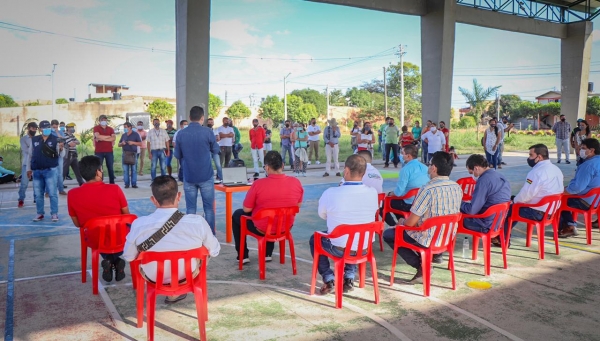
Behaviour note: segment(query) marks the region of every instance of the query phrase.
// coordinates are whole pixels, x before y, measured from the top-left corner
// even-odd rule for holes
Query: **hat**
[[[27,126],[27,128],[36,128],[37,130],[38,126],[36,122],[29,122]]]
[[[337,123],[335,118],[332,118],[328,121],[331,126],[337,126]]]
[[[173,121],[169,119],[170,120],[165,121],[165,123],[168,123],[173,124]]]
[[[585,120],[581,118],[580,117],[577,121],[577,122],[581,122]]]
[[[106,119],[107,119],[107,116],[105,115],[100,115],[99,118],[99,120]]]
[[[76,125],[76,124],[72,122],[67,124],[66,123],[66,127],[75,127]]]
[[[49,121],[45,120],[44,120],[39,123],[39,128],[42,129],[51,128],[51,125]]]

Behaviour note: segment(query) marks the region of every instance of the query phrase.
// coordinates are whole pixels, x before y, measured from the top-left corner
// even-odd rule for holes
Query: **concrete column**
[[[567,37],[561,40],[561,114],[564,114],[573,127],[578,118],[585,118],[587,95],[592,47],[592,40],[593,22],[579,22],[567,24]]]
[[[422,83],[422,101],[423,121],[430,120],[437,122],[444,120],[449,127],[450,123],[451,101],[455,38],[455,14],[456,0],[427,0],[427,14],[421,17],[421,47]]]
[[[210,38],[210,18],[211,0],[176,0],[175,4],[176,8],[176,80],[177,120],[188,119],[191,107],[198,105],[204,106],[206,116],[208,114],[209,70]]]

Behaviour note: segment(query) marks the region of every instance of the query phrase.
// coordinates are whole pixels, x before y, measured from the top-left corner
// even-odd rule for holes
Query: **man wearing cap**
[[[94,135],[95,155],[100,158],[102,164],[106,159],[106,165],[109,175],[109,183],[114,185],[115,181],[114,168],[113,170],[114,161],[113,146],[116,140],[116,136],[113,128],[108,125],[107,115],[101,115],[99,118],[99,123],[93,130]]]
[[[570,123],[566,121],[565,115],[560,115],[560,121],[556,122],[552,128],[552,130],[555,134],[556,138],[557,154],[557,163],[561,163],[561,153],[563,149],[565,153],[566,163],[570,164],[569,157],[570,159],[570,150],[569,148],[571,127]]]
[[[335,118],[332,118],[328,123],[330,124],[324,129],[323,136],[325,144],[326,160],[325,172],[323,177],[328,177],[331,169],[332,158],[335,166],[336,176],[341,176],[339,162],[339,139],[341,136],[340,128],[338,126]]]
[[[24,202],[30,178],[27,174],[27,163],[30,158],[29,153],[32,142],[32,138],[36,135],[38,128],[37,122],[30,122],[27,126],[26,134],[23,135],[20,140],[21,153],[22,157],[21,174],[21,180],[19,192],[18,203],[18,207],[20,208],[24,207]]]
[[[173,139],[177,131],[178,130],[173,127],[173,122],[172,120],[168,120],[166,121],[167,127],[166,132],[169,137],[169,154],[166,158],[166,164],[167,172],[169,176],[172,176],[172,168],[171,164],[173,156],[173,151],[174,147],[173,143]]]
[[[66,125],[65,142],[66,155],[64,161],[64,166],[62,170],[63,178],[69,173],[69,169],[72,168],[76,177],[79,186],[81,186],[84,182],[79,169],[78,161],[77,146],[81,142],[74,136],[75,130],[75,123],[70,123]]]
[[[64,165],[64,159],[66,156],[66,149],[61,148],[59,156],[57,176],[57,188],[60,195],[65,195],[67,194],[64,189],[68,186],[64,185],[63,169]],[[64,142],[65,134],[65,130],[64,121],[61,128],[59,121],[55,119],[51,120],[51,125],[52,129],[51,134],[57,137],[59,142]],[[47,189],[46,194],[48,195]]]
[[[44,120],[40,122],[39,128],[42,132],[42,136],[34,136],[29,149],[27,165],[27,177],[33,176],[34,197],[36,202],[37,214],[33,221],[38,222],[44,219],[44,190],[47,189],[50,199],[51,215],[51,219],[54,223],[58,221],[58,198],[56,177],[57,178],[59,154],[63,144],[58,142],[58,138],[52,134],[52,128],[50,122]]]
[[[154,180],[156,176],[156,168],[157,162],[160,162],[161,175],[164,176],[166,172],[166,159],[170,154],[170,149],[169,147],[170,139],[166,131],[160,128],[160,119],[154,119],[153,122],[154,129],[149,130],[147,137],[148,156],[151,161],[151,179]]]

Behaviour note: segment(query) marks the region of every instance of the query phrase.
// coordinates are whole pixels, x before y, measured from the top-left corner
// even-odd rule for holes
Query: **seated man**
[[[511,191],[510,185],[507,179],[500,173],[489,167],[489,165],[485,157],[479,154],[473,154],[466,160],[466,167],[469,173],[473,175],[477,180],[477,185],[476,185],[470,202],[462,202],[460,209],[461,213],[472,215],[482,214],[490,207],[497,204],[505,203],[510,201]],[[477,218],[465,218],[462,225],[467,229],[479,232],[486,233],[492,228],[492,224],[495,217],[490,217],[481,219]]]
[[[3,159],[1,155],[0,158],[0,184],[11,182],[16,182],[15,173],[14,171],[11,171],[2,167],[3,161]]]
[[[562,171],[550,161],[548,149],[544,144],[537,144],[530,147],[527,162],[532,169],[527,175],[525,183],[517,195],[512,199],[513,203],[518,203],[535,204],[547,196],[563,193],[564,187]],[[519,216],[528,219],[541,221],[548,205],[538,207],[533,208],[525,207],[519,209]],[[509,238],[508,223],[508,219],[506,219],[504,228],[505,238]],[[500,246],[499,240],[495,237],[492,241],[493,245]],[[512,213],[512,204],[507,215],[509,218]],[[517,224],[514,221],[512,228]]]
[[[103,176],[102,161],[97,157],[93,155],[83,157],[78,163],[80,173],[82,177],[86,182],[81,186],[75,188],[68,192],[67,202],[69,214],[75,226],[80,228],[84,227],[87,221],[93,218],[112,215],[129,214],[128,204],[124,194],[120,187],[114,184],[107,184],[103,182]],[[116,281],[121,281],[125,276],[124,268],[126,264],[124,260],[120,258],[122,252],[112,254],[101,254],[103,259],[101,263],[102,269],[102,278],[107,282],[112,281],[114,269]],[[93,240],[97,240],[98,236],[90,235],[85,237]]]
[[[238,261],[241,254],[243,257],[243,263],[249,263],[249,253],[246,242],[242,255],[240,251],[241,225],[241,216],[250,216],[262,209],[300,206],[303,199],[303,188],[299,180],[288,176],[283,173],[283,160],[281,155],[276,151],[268,151],[265,156],[264,161],[266,177],[255,181],[248,192],[243,203],[243,208],[235,211],[232,218],[232,230],[234,237],[236,250],[238,254]],[[268,223],[267,218],[262,220],[249,220],[247,223],[247,228],[251,233],[264,234],[266,228]],[[267,241],[266,250],[266,262],[272,261],[272,254],[274,247],[274,243]]]
[[[125,244],[123,256],[129,262],[135,260],[139,253],[137,246],[143,243],[162,227],[177,210],[181,197],[181,192],[178,192],[178,183],[173,177],[166,175],[156,177],[150,185],[152,193],[150,199],[157,209],[153,213],[147,216],[139,217],[133,222]],[[149,251],[158,252],[181,251],[194,249],[205,246],[208,250],[211,257],[216,257],[220,250],[220,245],[207,222],[201,215],[187,214],[182,217],[171,230],[166,233]],[[155,262],[141,266],[142,274],[150,281],[156,281],[157,266]],[[171,267],[165,264],[163,283],[171,283]],[[187,294],[177,296],[168,296],[165,300],[166,304],[175,303],[185,298]],[[184,260],[179,260],[179,280],[185,279]],[[199,265],[194,259],[191,263],[195,276]]]
[[[593,189],[600,187],[600,156],[600,143],[597,139],[591,138],[587,138],[582,141],[580,149],[580,157],[586,161],[576,168],[575,177],[570,181],[569,185],[565,188],[564,193],[568,195],[584,195]],[[559,230],[559,237],[565,238],[570,236],[577,235],[576,222],[573,218],[572,213],[568,211],[562,211],[561,216]],[[570,207],[586,210],[589,209],[596,196],[592,195],[583,199],[569,198],[565,204]]]
[[[401,162],[403,165],[399,173],[398,181],[395,190],[386,194],[389,196],[402,196],[412,189],[416,188],[420,188],[426,184],[429,180],[428,167],[426,166],[418,160],[418,148],[414,145],[407,145],[401,149]],[[410,212],[414,198],[409,198],[405,200],[391,200],[391,207],[394,209],[406,212]],[[392,213],[388,213],[385,218],[385,222],[390,226],[395,226],[396,222],[393,217]],[[380,209],[380,215],[383,215],[383,209]],[[400,215],[394,214],[397,220]]]
[[[431,180],[423,186],[417,195],[411,208],[411,215],[404,221],[403,225],[408,226],[420,226],[429,218],[454,214],[459,213],[462,196],[462,191],[460,186],[455,182],[449,179],[453,163],[453,158],[449,153],[441,151],[434,153],[430,161],[431,164],[428,169]],[[420,254],[408,248],[400,247],[397,251],[407,264],[418,270],[413,278],[406,283],[411,284],[423,283]],[[405,241],[423,247],[428,247],[433,243],[438,242],[432,240],[433,236],[431,229],[424,231],[404,231],[403,237]],[[390,247],[394,248],[396,228],[390,228],[385,231],[383,235],[384,240]],[[442,254],[434,255],[433,263],[442,263]]]
[[[369,187],[376,189],[378,194],[383,192],[383,179],[380,172],[376,168],[372,166],[371,161],[372,163],[372,155],[370,151],[366,150],[362,150],[357,152],[357,156],[358,155],[362,156],[366,161],[367,165],[366,171],[362,179],[363,184]],[[343,177],[339,185],[343,185],[345,181]]]
[[[368,164],[365,159],[358,155],[352,155],[347,158],[343,172],[345,183],[340,186],[329,188],[324,191],[319,201],[318,212],[320,217],[327,220],[327,233],[332,233],[338,225],[347,224],[363,224],[373,222],[378,206],[377,192],[374,188],[366,186],[362,181]],[[334,282],[334,273],[330,267],[329,258],[321,254],[318,261],[318,269],[324,284],[318,292],[322,295],[326,295],[335,289]],[[322,238],[322,248],[333,256],[342,257],[347,244],[348,237],[344,236],[333,239]],[[353,283],[357,269],[357,265],[351,264],[346,264],[344,270],[344,293],[353,290]],[[311,252],[314,258],[314,234],[309,241]],[[358,237],[350,248],[355,252],[358,248]],[[363,248],[367,247],[374,239],[365,239]]]

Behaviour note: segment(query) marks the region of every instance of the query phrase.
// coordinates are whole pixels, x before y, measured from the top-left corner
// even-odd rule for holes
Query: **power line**
[[[42,74],[38,75],[0,75],[0,78],[20,78],[37,77],[51,77],[51,75],[49,74]]]

